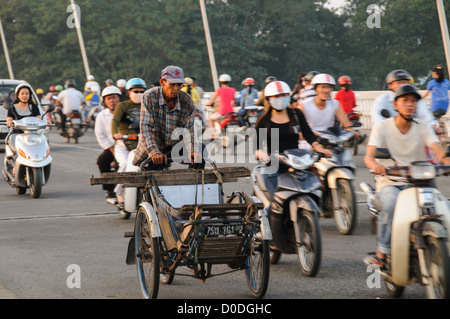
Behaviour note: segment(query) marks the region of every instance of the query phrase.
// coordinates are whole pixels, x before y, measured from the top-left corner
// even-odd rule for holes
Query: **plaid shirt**
[[[179,141],[179,136],[178,132],[173,132],[178,128],[187,129],[191,138],[191,145],[194,141],[194,114],[193,112],[195,107],[191,97],[186,92],[180,92],[177,99],[175,108],[170,111],[162,93],[162,87],[154,87],[144,93],[141,109],[140,128],[140,134],[139,143],[132,164],[138,166],[145,160],[157,154],[162,153],[164,149],[175,144]],[[175,133],[174,140],[172,140],[172,133]]]

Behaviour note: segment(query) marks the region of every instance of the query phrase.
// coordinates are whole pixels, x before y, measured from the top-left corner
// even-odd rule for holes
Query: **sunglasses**
[[[132,90],[131,92],[135,93],[136,94],[142,94],[146,91],[142,90]]]

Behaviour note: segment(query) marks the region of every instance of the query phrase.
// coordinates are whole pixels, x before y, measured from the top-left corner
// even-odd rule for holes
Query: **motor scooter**
[[[255,125],[258,119],[264,112],[264,108],[265,107],[261,106],[251,105],[253,106],[247,106],[245,107],[247,111],[246,115],[244,117],[244,121],[246,125],[246,127],[250,128],[251,127],[255,127]]]
[[[448,122],[448,118],[443,117],[446,113],[447,112],[443,109],[439,109],[438,111],[433,112],[433,115],[438,124],[436,125],[440,128],[441,132],[438,135],[439,140],[441,144],[442,148],[448,152],[450,152],[450,137],[449,137],[447,124]]]
[[[352,126],[354,130],[359,132],[359,130],[362,126],[362,122],[360,120],[360,114],[356,112],[352,112],[347,114],[347,117],[352,124]],[[368,137],[364,134],[363,136],[358,139],[356,138],[351,139],[344,145],[350,148],[353,149],[353,155],[358,155],[358,148],[361,143]]]
[[[65,131],[61,132],[61,136],[65,137],[67,141],[67,143],[70,143],[70,139],[74,139],[74,143],[78,143],[79,136],[80,137],[84,135],[82,131],[82,116],[80,112],[76,110],[73,110],[66,118],[65,127]]]
[[[88,129],[89,128],[94,129],[95,127],[95,122],[98,115],[103,109],[102,105],[101,105],[97,103],[93,103],[88,106],[87,105],[83,111],[86,113],[85,120],[82,124],[85,133]]]
[[[227,148],[235,146],[244,141],[245,141],[245,132],[240,125],[239,121],[239,117],[236,111],[227,114],[223,116],[215,123],[215,127],[210,129],[214,130],[215,134],[215,140],[219,140],[223,148]],[[206,106],[206,109],[210,116],[215,110],[210,106]]]
[[[272,156],[271,167],[278,161],[280,169],[276,174],[266,170],[268,166],[260,165],[255,167],[252,171],[252,177],[254,194],[264,205],[266,211],[270,211],[270,222],[275,247],[271,247],[271,264],[277,263],[282,254],[297,254],[303,275],[312,277],[316,275],[320,266],[322,250],[322,243],[319,222],[319,202],[322,194],[320,181],[316,174],[307,170],[319,159],[320,155],[301,149],[286,150],[283,154]]]
[[[356,197],[352,183],[355,178],[356,167],[353,161],[352,153],[349,149],[344,147],[345,143],[354,138],[354,133],[336,126],[333,126],[326,131],[316,132],[319,136],[319,143],[325,148],[330,150],[334,155],[330,158],[322,157],[319,162],[313,163],[323,184],[324,193],[321,199],[322,217],[330,218],[334,217],[338,231],[342,234],[347,235],[351,235],[357,222],[357,214]]]
[[[50,155],[50,150],[47,139],[46,129],[48,125],[46,120],[41,120],[35,117],[26,117],[22,119],[13,121],[15,127],[9,133],[6,139],[4,164],[2,175],[5,181],[12,187],[16,189],[17,194],[25,194],[28,187],[30,190],[30,195],[34,198],[39,198],[42,191],[42,187],[48,182],[50,175],[52,158]],[[20,130],[24,132],[19,134],[15,137],[15,150],[12,149],[9,140],[14,130]],[[54,110],[54,105],[50,104],[43,117],[45,119],[47,113]],[[6,104],[5,109],[11,107]]]
[[[416,282],[425,286],[427,297],[431,299],[440,298],[450,298],[450,261],[449,257],[450,245],[448,229],[450,229],[450,212],[448,200],[439,191],[435,185],[435,178],[441,175],[448,176],[450,172],[450,165],[434,165],[428,161],[413,162],[408,166],[397,166],[395,162],[387,149],[377,149],[376,159],[392,160],[395,164],[386,168],[386,175],[406,178],[410,187],[406,188],[399,193],[395,207],[392,225],[391,254],[387,256],[386,266],[381,269],[369,263],[369,258],[365,258],[365,263],[384,279],[385,285],[390,296],[396,298],[401,296],[406,286]],[[377,216],[382,209],[382,205],[374,189],[368,184],[364,182],[359,185],[367,195],[369,211]]]

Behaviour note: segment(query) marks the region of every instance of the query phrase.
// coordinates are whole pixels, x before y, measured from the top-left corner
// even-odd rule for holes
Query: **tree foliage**
[[[329,73],[337,77],[346,73],[354,79],[354,89],[369,90],[383,89],[385,75],[393,69],[404,68],[418,79],[428,75],[431,67],[437,63],[446,64],[435,0],[343,0],[344,8],[338,11],[328,9],[323,5],[326,1],[292,0],[275,1],[271,0],[206,0],[206,4],[218,73],[229,73],[233,79],[233,86],[240,87],[240,82],[247,77],[255,77],[258,88],[262,88],[266,76],[273,75],[293,85],[299,72],[315,70]],[[76,0],[81,9],[81,27],[91,71],[99,80],[140,77],[150,83],[158,81],[160,72],[165,66],[172,64],[181,66],[187,75],[196,77],[205,90],[213,90],[208,54],[199,3],[195,0],[146,0],[134,1]],[[0,15],[6,35],[15,77],[27,80],[35,87],[46,87],[63,83],[65,79],[75,78],[80,87],[85,81],[85,74],[76,29],[68,27],[67,22],[70,17],[70,1],[44,0],[37,1],[21,0],[0,0]],[[381,28],[367,27],[368,6],[375,3],[381,8]],[[0,55],[0,79],[9,77],[2,49]],[[450,18],[450,5],[446,4],[446,14]]]

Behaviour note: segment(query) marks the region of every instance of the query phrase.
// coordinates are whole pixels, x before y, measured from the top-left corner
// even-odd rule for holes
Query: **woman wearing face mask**
[[[146,85],[145,81],[139,78],[132,78],[127,82],[126,89],[129,95],[129,99],[118,104],[115,109],[112,124],[111,133],[116,141],[114,149],[114,156],[119,165],[118,172],[124,172],[126,169],[128,155],[131,150],[136,149],[138,142],[137,140],[123,140],[123,136],[126,135],[139,134],[140,128],[140,114],[142,97],[146,89]],[[123,198],[124,190],[122,184],[118,184],[114,190],[116,194],[119,205],[123,205],[124,197]]]
[[[264,91],[265,96],[270,104],[270,108],[260,117],[256,124],[257,138],[257,149],[255,153],[258,159],[264,162],[269,161],[270,154],[276,152],[281,153],[288,149],[294,149],[298,148],[299,140],[301,136],[309,142],[315,151],[323,153],[327,157],[331,157],[331,152],[325,149],[317,142],[317,138],[311,130],[305,119],[303,113],[297,109],[289,108],[291,89],[287,83],[280,81],[275,81],[268,84]],[[272,146],[272,134],[276,134],[278,130],[278,143]],[[263,145],[266,141],[267,152],[263,150]],[[267,129],[267,134],[263,133],[262,129]]]

